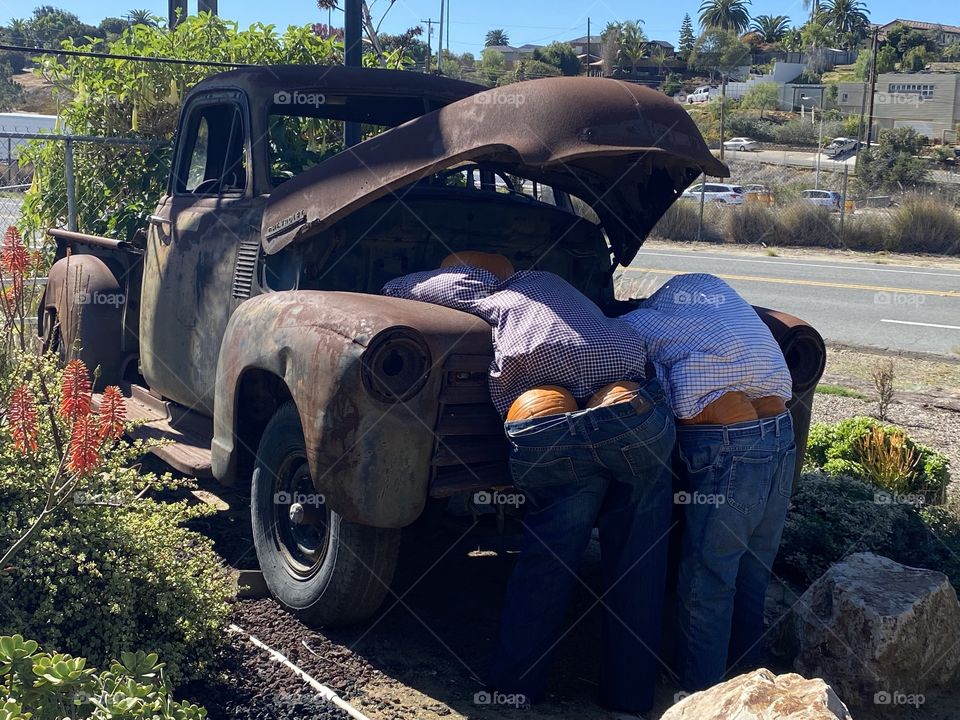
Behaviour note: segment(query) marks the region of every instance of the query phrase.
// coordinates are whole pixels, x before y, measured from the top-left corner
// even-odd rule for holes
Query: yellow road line
[[[736,280],[767,283],[824,287],[880,292],[926,295],[953,298],[960,298],[960,291],[898,288],[880,286],[831,282],[800,279],[792,279],[745,275],[723,274],[714,273],[715,276],[726,280]],[[689,270],[676,270],[656,268],[642,268],[631,267],[625,268],[625,272],[634,273],[648,273],[674,275],[689,273]]]

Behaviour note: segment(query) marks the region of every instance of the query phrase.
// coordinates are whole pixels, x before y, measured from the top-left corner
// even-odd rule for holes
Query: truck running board
[[[133,385],[125,389],[125,401],[128,420],[140,423],[129,434],[134,439],[153,440],[160,439],[167,440],[168,444],[152,449],[152,453],[181,473],[199,478],[212,477],[211,460],[212,421],[175,403],[155,397],[142,387]],[[99,408],[101,396],[94,394],[94,407]]]

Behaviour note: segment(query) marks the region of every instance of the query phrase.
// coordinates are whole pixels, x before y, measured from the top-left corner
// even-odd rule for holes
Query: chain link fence
[[[960,173],[949,170],[930,170],[925,181],[884,194],[862,193],[856,185],[856,158],[852,155],[834,159],[810,150],[727,151],[723,160],[731,169],[730,178],[698,178],[651,233],[660,239],[773,246],[806,246],[881,251],[960,254]]]
[[[131,138],[89,136],[29,131],[21,128],[0,127],[0,235],[11,225],[26,228],[25,237],[33,246],[41,245],[45,228],[33,227],[28,215],[47,219],[47,224],[84,232],[101,232],[109,217],[129,200],[131,204],[139,200],[143,190],[135,178],[130,178],[129,187],[115,186],[96,191],[97,178],[84,175],[84,160],[96,156],[99,163],[108,162],[116,167],[137,167],[143,154],[166,149],[169,144],[165,142]],[[39,175],[33,159],[43,156],[49,171]]]

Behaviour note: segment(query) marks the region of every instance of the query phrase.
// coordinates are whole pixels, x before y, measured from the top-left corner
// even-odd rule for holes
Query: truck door
[[[239,302],[233,289],[239,250],[259,242],[263,200],[253,197],[250,161],[249,114],[245,97],[238,91],[210,93],[194,99],[181,120],[169,191],[151,220],[142,294],[141,370],[151,390],[205,414],[212,414],[217,359],[226,323]]]

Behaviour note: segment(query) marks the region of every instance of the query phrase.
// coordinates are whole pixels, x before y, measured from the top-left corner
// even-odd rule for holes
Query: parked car
[[[858,146],[858,141],[854,139],[842,137],[837,137],[824,147],[824,153],[828,156],[833,157],[842,155],[848,152],[854,151]]]
[[[840,208],[842,200],[842,196],[839,192],[827,190],[808,189],[801,192],[801,196],[803,200],[811,204],[819,206],[824,206],[836,209]]]
[[[724,204],[737,205],[743,204],[745,200],[745,192],[742,186],[730,184],[706,183],[705,189],[701,183],[691,187],[682,194],[682,198],[699,201],[702,193],[704,201]]]
[[[562,276],[612,317],[635,309],[639,300],[618,301],[613,279],[618,267],[630,267],[648,234],[682,191],[699,176],[726,177],[730,170],[712,155],[689,114],[664,94],[626,82],[549,77],[524,84],[524,103],[515,103],[514,86],[492,89],[427,74],[353,67],[273,66],[244,68],[209,77],[188,92],[181,110],[168,184],[145,229],[130,237],[110,238],[51,228],[58,249],[38,311],[39,336],[47,350],[101,369],[95,387],[119,383],[129,397],[126,417],[143,421],[131,434],[170,441],[150,449],[179,471],[234,486],[249,499],[253,543],[266,586],[283,605],[313,625],[353,624],[371,616],[389,591],[404,528],[434,516],[452,499],[489,506],[490,490],[510,487],[509,443],[487,387],[493,351],[489,324],[472,314],[441,306],[386,297],[379,292],[387,281],[411,272],[437,268],[448,252],[470,250],[504,254],[519,269],[536,268]],[[796,480],[802,467],[813,393],[826,359],[822,339],[808,324],[777,311],[757,308],[789,360],[795,394],[791,404],[797,439]],[[361,126],[383,131],[363,142],[349,143]],[[721,185],[717,195],[742,203],[738,186]],[[74,302],[78,287],[105,302]],[[318,135],[331,145],[326,153],[314,152]]]
[[[729,150],[746,151],[759,150],[759,143],[752,139],[745,137],[735,137],[728,140],[723,143],[725,149]]]
[[[688,104],[700,103],[709,101],[712,97],[712,93],[716,92],[716,88],[712,88],[709,86],[703,86],[696,89],[688,95],[686,100]]]

